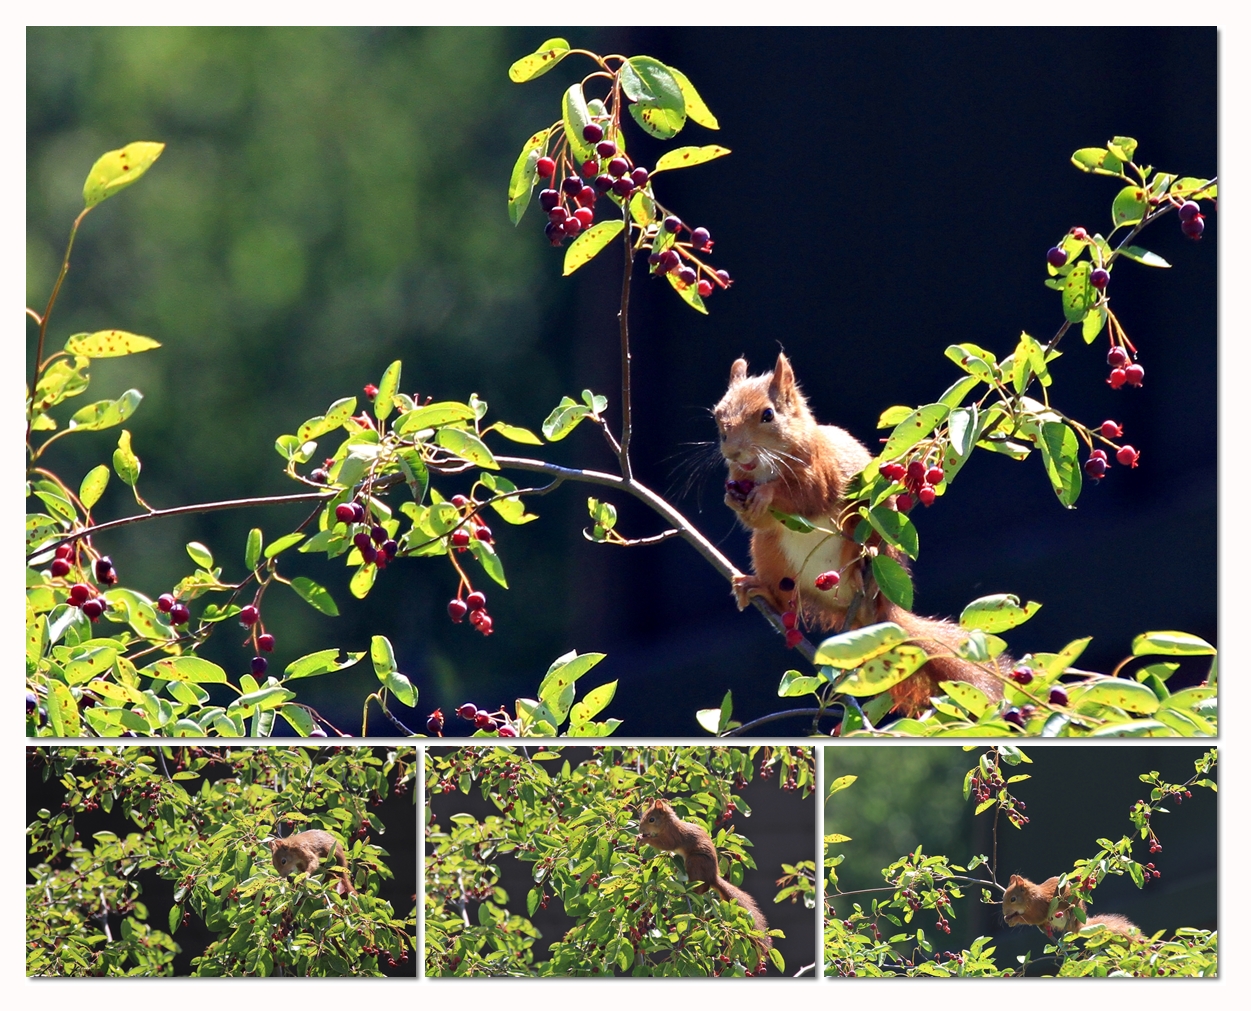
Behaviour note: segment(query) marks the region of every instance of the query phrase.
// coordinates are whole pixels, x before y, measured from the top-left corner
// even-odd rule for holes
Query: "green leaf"
[[[110,475],[107,465],[99,465],[91,470],[84,478],[80,486],[79,497],[83,507],[88,511],[97,503],[107,487]]]
[[[1090,345],[1101,332],[1106,322],[1107,310],[1101,306],[1095,306],[1086,313],[1082,320],[1082,334],[1084,342]]]
[[[309,737],[316,727],[315,722],[307,710],[298,705],[284,704],[278,708],[278,712],[300,737]]]
[[[263,534],[261,528],[252,528],[248,534],[245,549],[245,566],[250,572],[255,569],[260,559],[263,540]]]
[[[567,249],[564,259],[563,275],[568,276],[595,257],[614,239],[619,235],[625,226],[620,218],[601,222],[582,232]]]
[[[136,389],[127,390],[118,400],[102,400],[81,408],[71,418],[67,427],[72,430],[89,431],[102,430],[122,423],[132,415],[144,396]]]
[[[1127,162],[1132,162],[1138,143],[1133,137],[1115,136],[1107,145],[1108,151],[1122,161]]]
[[[487,574],[498,584],[504,588],[508,588],[502,563],[498,555],[492,546],[486,542],[473,538],[470,542],[469,549],[471,553],[480,563]]]
[[[300,426],[296,436],[296,443],[301,445],[343,426],[354,413],[357,402],[355,396],[337,400],[330,406],[325,415],[315,416]]]
[[[975,344],[964,343],[948,346],[945,350],[944,355],[977,379],[991,383],[999,374],[997,360],[989,352]]]
[[[396,456],[411,493],[414,503],[420,504],[424,499],[429,483],[428,470],[419,452],[413,449],[402,448],[397,451]]]
[[[555,660],[539,685],[539,700],[548,706],[556,717],[558,723],[563,721],[573,701],[575,693],[574,685],[575,681],[605,658],[605,653],[589,653],[578,655],[574,650]]]
[[[949,408],[942,404],[930,404],[913,411],[895,427],[880,454],[882,459],[887,460],[893,459],[910,449],[931,433],[939,423],[945,419],[950,412]]]
[[[635,102],[643,100],[653,101],[657,98],[647,87],[641,78],[628,61],[621,64],[619,71],[619,78],[621,89],[630,100]]]
[[[436,442],[442,447],[452,453],[479,466],[498,471],[499,466],[490,450],[475,433],[464,429],[445,427],[437,431]]]
[[[515,497],[506,497],[491,502],[491,508],[503,519],[510,524],[519,525],[530,522],[538,518],[535,514],[528,513],[522,500]],[[516,490],[516,484],[500,475],[489,472],[483,472],[478,480],[495,494],[506,494]]]
[[[859,778],[855,775],[846,775],[837,778],[832,781],[828,789],[826,796],[827,800],[836,793],[848,788]],[[836,842],[851,841],[850,837],[842,837],[836,840],[831,839],[827,837],[826,842]]]
[[[337,616],[339,612],[336,604],[326,589],[308,577],[298,576],[291,580],[291,587],[298,595],[313,607],[319,611],[330,616]]]
[[[1082,472],[1078,457],[1079,446],[1077,436],[1067,424],[1049,421],[1042,424],[1042,438],[1038,443],[1046,472],[1059,501],[1067,508],[1072,508],[1081,491],[1082,483]]]
[[[709,129],[718,130],[720,125],[715,117],[708,108],[699,94],[686,76],[676,68],[668,67],[669,72],[678,84],[685,103],[685,110],[690,119],[696,123]]]
[[[76,356],[71,360],[58,358],[45,368],[37,383],[33,406],[36,411],[58,404],[71,397],[79,395],[89,386],[89,377],[86,372],[90,364],[90,359],[82,356]]]
[[[904,680],[922,666],[928,658],[924,650],[917,646],[903,644],[868,660],[835,683],[835,690],[852,696],[865,696],[874,695],[886,690]]]
[[[387,636],[375,635],[371,637],[370,656],[376,674],[380,680],[387,674],[397,670],[397,666],[392,645]]]
[[[380,679],[385,686],[402,704],[411,708],[416,707],[418,696],[418,690],[411,682],[407,676],[394,670],[384,676],[380,675]]]
[[[487,431],[495,431],[513,442],[530,445],[543,445],[542,440],[532,432],[524,427],[516,426],[502,422],[495,422]]]
[[[813,533],[818,529],[812,522],[801,516],[770,508],[770,514],[787,528],[793,531],[801,533]]]
[[[1170,268],[1171,264],[1162,257],[1141,247],[1133,245],[1124,245],[1119,248],[1119,253],[1134,261],[1150,267],[1161,268]]]
[[[701,313],[707,315],[707,309],[702,298],[699,294],[697,284],[683,284],[676,275],[677,271],[671,271],[664,275],[670,285],[687,304]]]
[[[562,97],[562,120],[569,149],[575,162],[581,163],[592,157],[594,149],[583,137],[584,128],[591,122],[591,115],[587,107],[581,83],[575,83],[566,90]]]
[[[906,610],[911,610],[913,599],[913,586],[911,578],[902,565],[887,555],[879,554],[872,559],[872,570],[876,581],[883,594],[891,601]]]
[[[527,897],[527,916],[533,917],[537,909],[542,896],[542,889],[537,887],[529,890]]]
[[[884,653],[906,640],[909,636],[900,625],[892,622],[884,622],[844,632],[824,640],[817,648],[814,662],[820,665],[827,665],[842,669],[851,669],[873,657]]]
[[[565,396],[544,421],[541,427],[544,437],[553,442],[562,440],[579,424],[582,419],[591,415],[591,409]]]
[[[523,83],[540,77],[558,64],[570,51],[569,43],[564,39],[557,37],[545,41],[534,53],[519,59],[510,66],[508,76],[514,83]]]
[[[476,413],[474,409],[465,404],[457,402],[440,402],[427,405],[405,413],[394,425],[392,429],[393,433],[402,435],[428,428],[434,428],[451,423],[476,420]]]
[[[589,722],[609,704],[614,696],[618,682],[615,680],[597,687],[587,694],[584,699],[574,704],[570,712],[569,720],[571,727]]]
[[[149,350],[160,347],[160,343],[150,338],[118,330],[105,330],[92,333],[81,333],[73,335],[66,340],[65,349],[69,353],[95,359],[119,357]]]
[[[715,144],[702,146],[685,146],[673,149],[661,155],[652,171],[652,176],[658,172],[690,167],[708,162],[731,153],[730,149]]]
[[[646,132],[659,139],[667,139],[679,132],[685,123],[687,112],[682,89],[668,67],[660,61],[648,56],[634,56],[629,61],[633,69],[642,80],[650,93],[657,97],[652,100],[642,100],[629,105],[629,112]]]
[[[364,652],[347,652],[347,659],[341,662],[338,659],[340,651],[337,647],[308,654],[290,663],[284,671],[284,680],[290,680],[321,675],[325,673],[334,672],[353,666],[364,656]]]
[[[1099,292],[1089,281],[1091,265],[1088,261],[1080,261],[1065,278],[1062,293],[1062,307],[1067,321],[1075,324],[1081,322],[1099,298]]]
[[[1154,631],[1141,634],[1133,639],[1132,652],[1133,656],[1152,655],[1215,655],[1217,650],[1203,639],[1188,633],[1173,631]]]
[[[915,526],[906,515],[890,508],[883,504],[868,510],[868,520],[887,542],[903,550],[909,557],[916,559],[919,552],[919,537]]]
[[[114,452],[112,460],[114,469],[121,480],[127,485],[133,488],[137,482],[140,474],[141,466],[140,460],[131,449],[131,436],[129,430],[123,430],[119,436],[118,447]]]
[[[1128,186],[1120,191],[1114,199],[1112,207],[1112,218],[1114,226],[1131,225],[1139,223],[1145,215],[1148,207],[1146,191],[1140,187]]]
[[[1072,163],[1083,171],[1099,174],[1117,176],[1121,174],[1123,162],[1105,148],[1098,148],[1084,148],[1077,151],[1071,156]]]
[[[954,701],[970,712],[975,719],[980,718],[990,707],[990,700],[981,690],[974,686],[963,682],[944,681],[939,683],[942,690]]]
[[[791,670],[784,673],[778,688],[778,697],[797,697],[813,693],[824,683],[824,679],[818,676],[804,675],[799,671]]]
[[[514,166],[508,188],[508,211],[510,220],[515,226],[519,223],[527,208],[531,199],[533,188],[537,180],[536,165],[546,146],[551,130],[545,129],[532,135],[523,146]]]
[[[224,670],[216,664],[192,655],[160,659],[138,670],[139,674],[154,679],[169,681],[187,681],[197,683],[226,683],[228,679]]]
[[[980,597],[968,604],[961,613],[958,624],[964,629],[978,629],[991,633],[1001,632],[1015,627],[1030,619],[1040,609],[1041,604],[1030,600],[1023,608],[1018,597],[1012,594],[997,594]]]
[[[83,198],[86,208],[93,207],[141,178],[164,150],[164,143],[139,141],[131,143],[120,149],[108,152],[97,160],[90,171],[83,188]]]
[[[909,417],[914,409],[905,405],[895,405],[882,412],[877,423],[877,428],[894,428]]]
[[[264,551],[264,557],[268,559],[272,558],[289,548],[299,543],[304,539],[305,535],[301,533],[290,533],[279,538],[270,544]]]
[[[1109,706],[1145,715],[1153,714],[1159,707],[1159,701],[1153,691],[1143,684],[1118,678],[1106,678],[1096,682],[1084,690],[1075,690],[1070,692],[1070,705],[1074,707],[1091,703]]]
[[[213,566],[213,557],[210,550],[206,546],[201,543],[192,541],[186,544],[186,550],[190,558],[199,566],[207,570],[211,570]]]
[[[402,365],[401,360],[395,360],[387,367],[378,385],[378,391],[374,398],[373,413],[379,421],[385,420],[393,411],[395,396],[398,391],[401,377]]]

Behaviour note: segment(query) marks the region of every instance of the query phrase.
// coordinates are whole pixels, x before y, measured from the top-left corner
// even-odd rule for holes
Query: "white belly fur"
[[[797,573],[797,583],[806,594],[812,591],[815,578],[822,573],[840,568],[845,540],[841,535],[816,531],[801,533],[783,527],[780,536],[781,548],[790,568]]]

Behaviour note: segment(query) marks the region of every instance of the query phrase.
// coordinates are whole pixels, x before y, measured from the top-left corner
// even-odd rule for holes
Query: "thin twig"
[[[825,715],[836,715],[829,708],[803,708],[776,712],[749,722],[726,732],[720,736],[727,737],[740,735],[759,726],[787,718],[811,716],[819,718]]]
[[[629,199],[623,202],[624,230],[624,262],[621,301],[618,315],[621,350],[622,426],[620,442],[619,458],[622,475],[626,481],[632,481],[632,471],[629,456],[629,449],[632,428],[631,357],[629,339],[628,315],[634,253],[631,242]]]

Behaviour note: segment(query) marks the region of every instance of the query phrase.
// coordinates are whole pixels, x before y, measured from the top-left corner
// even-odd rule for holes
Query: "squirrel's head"
[[[638,839],[645,843],[662,832],[667,824],[671,823],[676,818],[669,803],[662,799],[658,799],[645,809],[640,816],[640,832]]]
[[[720,435],[722,452],[733,477],[762,483],[802,465],[795,457],[796,445],[804,440],[808,428],[815,424],[806,402],[796,382],[789,360],[780,352],[773,371],[759,376],[747,376],[747,360],[739,358],[732,365],[728,389],[713,411]]]
[[[280,875],[287,876],[299,871],[306,871],[307,864],[300,850],[285,844],[282,839],[274,839],[269,842],[273,865]]]

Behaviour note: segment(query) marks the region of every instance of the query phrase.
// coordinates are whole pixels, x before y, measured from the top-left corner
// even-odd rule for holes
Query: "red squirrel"
[[[654,802],[641,816],[639,841],[662,851],[679,853],[683,858],[687,877],[692,882],[701,882],[693,890],[702,894],[711,886],[727,901],[734,900],[751,914],[757,930],[767,933],[768,925],[766,918],[753,898],[746,892],[720,877],[717,853],[708,832],[698,824],[681,821],[667,802],[662,799]],[[767,935],[759,941],[763,950],[772,947],[772,938]]]
[[[1058,900],[1059,877],[1051,877],[1039,885],[1019,875],[1012,875],[1002,901],[1004,919],[1009,926],[1030,925],[1036,926],[1051,938],[1080,930],[1083,925],[1075,910],[1085,910],[1084,904],[1071,902],[1068,887],[1059,892]],[[1139,928],[1124,916],[1117,914],[1101,914],[1085,918],[1085,925],[1101,924],[1111,931],[1132,938],[1139,938],[1143,935]],[[1057,899],[1053,910],[1052,901]]]
[[[894,604],[878,591],[866,566],[858,564],[862,548],[851,539],[859,515],[845,515],[847,485],[874,459],[869,450],[846,430],[816,422],[785,355],[780,353],[773,372],[749,377],[745,359],[733,362],[728,389],[713,411],[720,432],[721,450],[729,471],[725,501],[750,531],[753,574],[736,578],[733,589],[741,610],[752,596],[761,595],[780,612],[799,610],[809,625],[822,631],[852,629],[887,620],[901,625],[931,657],[918,671],[890,689],[896,711],[913,716],[928,707],[942,680],[971,682],[993,700],[1002,698],[1002,681],[989,671],[953,655],[966,634],[952,622],[918,616]],[[771,515],[771,509],[800,516],[826,531],[795,532]],[[842,577],[832,591],[816,589],[816,577],[833,570]],[[878,548],[903,563],[903,555],[882,545]]]
[[[287,876],[297,872],[315,873],[324,861],[331,858],[339,865],[331,871],[339,877],[334,889],[340,894],[355,893],[347,867],[346,855],[342,844],[332,835],[324,831],[314,829],[271,840],[270,845],[273,865],[280,875]]]

